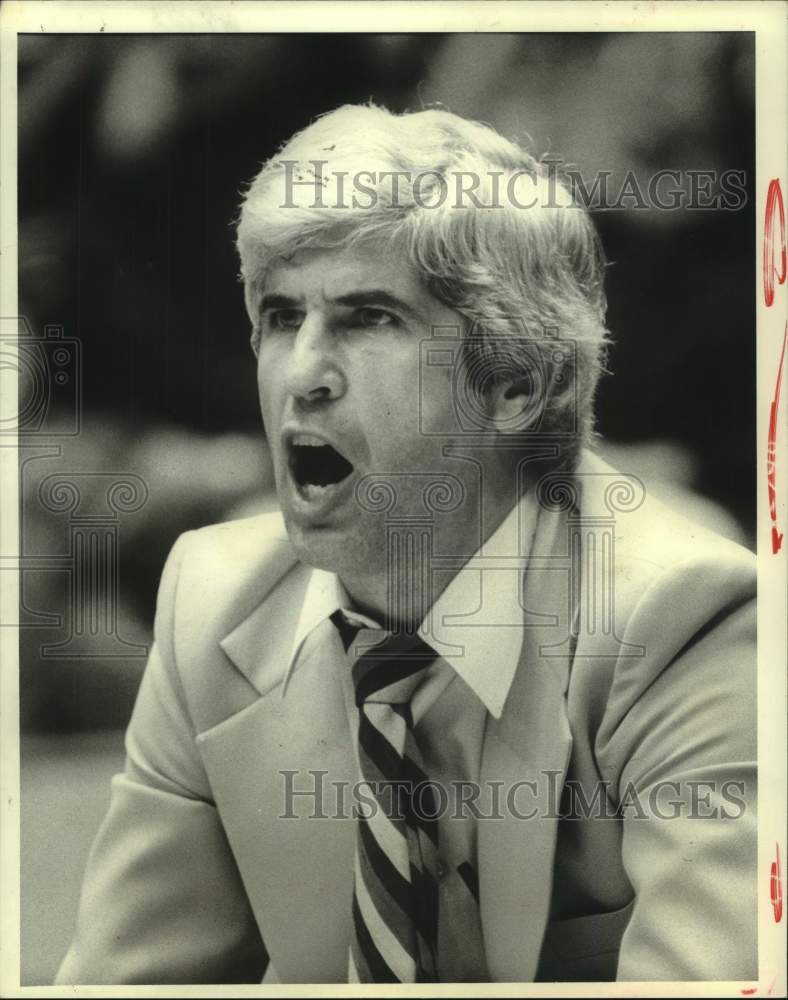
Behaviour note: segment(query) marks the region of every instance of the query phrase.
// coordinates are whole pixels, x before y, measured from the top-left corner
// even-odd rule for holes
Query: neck
[[[385,550],[360,573],[340,573],[341,581],[358,611],[379,622],[389,631],[416,632],[434,604],[465,564],[494,533],[515,506],[515,498],[501,494],[486,498],[477,508],[476,516],[463,524],[453,521],[449,514],[425,527],[402,525],[393,526],[387,534]],[[449,568],[435,568],[432,563],[435,552],[452,558],[454,565]]]

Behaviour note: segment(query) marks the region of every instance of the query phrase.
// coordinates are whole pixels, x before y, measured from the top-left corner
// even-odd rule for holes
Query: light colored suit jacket
[[[487,967],[493,981],[636,979],[747,979],[756,976],[755,673],[755,560],[751,553],[686,521],[657,502],[612,487],[614,471],[589,454],[580,466],[575,507],[557,487],[539,516],[524,593],[524,641],[520,664],[501,719],[487,719],[480,780],[512,783],[551,773],[556,791],[582,787],[589,799],[603,786],[606,804],[624,808],[619,818],[558,819],[555,804],[543,803],[537,819],[478,820],[480,911]],[[90,855],[75,938],[57,976],[60,983],[211,983],[264,982],[342,982],[346,977],[355,828],[339,819],[283,821],[283,770],[324,769],[332,782],[357,780],[344,703],[335,677],[308,665],[294,671],[283,699],[281,683],[310,570],[296,560],[279,517],[265,516],[194,531],[179,539],[165,568],[159,595],[154,645],[127,734],[126,771],[114,779],[112,803]],[[586,606],[570,636],[573,543],[578,545],[586,582],[612,565],[614,608]]]

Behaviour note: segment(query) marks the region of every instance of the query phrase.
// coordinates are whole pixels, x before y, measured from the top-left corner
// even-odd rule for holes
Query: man
[[[189,532],[175,545],[161,581],[154,646],[127,735],[127,762],[89,860],[76,936],[57,977],[63,983],[458,981],[741,979],[756,976],[754,761],[755,755],[754,558],[646,497],[639,480],[606,467],[591,451],[592,403],[606,341],[601,253],[590,221],[556,177],[491,129],[437,109],[396,116],[376,107],[345,107],[316,121],[265,165],[245,196],[238,236],[262,410],[282,513]]]

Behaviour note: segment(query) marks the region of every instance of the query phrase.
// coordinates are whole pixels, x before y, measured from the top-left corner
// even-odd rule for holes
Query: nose
[[[288,392],[297,399],[310,402],[327,401],[337,399],[345,392],[345,378],[337,362],[331,336],[324,320],[319,315],[307,316],[295,336],[288,361],[285,383]]]

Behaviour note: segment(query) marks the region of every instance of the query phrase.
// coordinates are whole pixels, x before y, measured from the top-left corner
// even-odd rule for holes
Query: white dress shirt
[[[481,982],[489,980],[485,963],[476,884],[476,818],[470,806],[463,806],[459,782],[478,782],[484,731],[488,714],[500,718],[520,659],[523,626],[522,581],[536,525],[537,507],[530,492],[511,511],[473,557],[456,574],[433,605],[418,634],[441,654],[429,667],[411,702],[415,734],[428,778],[446,790],[438,820],[439,844],[438,880],[439,884],[438,977],[443,982]],[[358,719],[351,670],[339,634],[328,616],[341,609],[352,624],[379,631],[381,625],[356,611],[338,576],[315,568],[308,583],[282,690],[285,698],[291,672],[316,657],[326,670],[336,671],[344,693],[348,719],[347,738],[356,746]],[[490,809],[482,797],[477,806],[483,813]]]

